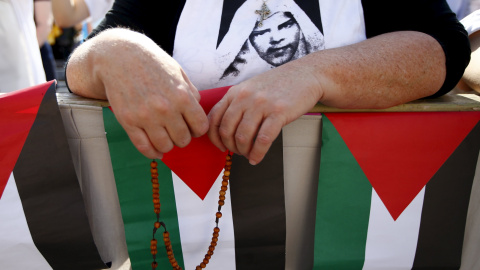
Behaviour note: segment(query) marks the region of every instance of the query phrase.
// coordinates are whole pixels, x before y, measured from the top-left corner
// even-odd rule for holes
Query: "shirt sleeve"
[[[88,38],[93,37],[103,30],[114,27],[124,27],[144,34],[150,38],[171,55],[173,51],[173,46],[177,24],[186,0],[175,1],[169,2],[167,10],[165,3],[161,1],[139,0],[116,0],[113,5],[112,9],[108,12],[102,22],[94,30]]]
[[[464,71],[470,60],[470,46],[467,33],[462,25],[457,19],[455,14],[450,9],[445,0],[412,0],[396,1],[370,0],[362,0],[364,10],[367,38],[389,32],[400,31],[417,31],[425,33],[436,39],[442,47],[445,54],[447,74],[443,85],[433,97],[441,96],[454,88],[462,76]]]

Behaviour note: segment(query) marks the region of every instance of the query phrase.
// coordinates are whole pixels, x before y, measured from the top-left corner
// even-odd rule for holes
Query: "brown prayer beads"
[[[163,239],[165,246],[167,256],[173,269],[182,269],[179,265],[174,256],[169,234],[164,223],[160,221],[160,201],[159,190],[158,171],[157,166],[158,164],[154,159],[151,163],[151,176],[154,210],[155,215],[156,213],[157,220],[154,224],[153,233],[153,239],[151,240],[150,247],[151,253],[153,257],[152,270],[154,270],[158,267],[158,263],[156,262],[157,246],[157,241],[155,238],[155,234],[158,229],[163,226],[165,230],[163,233]],[[202,262],[196,266],[196,270],[204,269],[209,262],[217,245],[220,229],[218,226],[219,219],[222,217],[221,208],[225,203],[225,195],[228,188],[228,184],[232,162],[232,154],[229,150],[226,159],[221,190],[219,192],[218,210],[215,221],[216,225],[213,230],[212,240],[207,252]]]

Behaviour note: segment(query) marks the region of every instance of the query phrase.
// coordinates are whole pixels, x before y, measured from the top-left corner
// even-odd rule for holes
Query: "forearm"
[[[61,27],[67,28],[79,23],[85,19],[89,17],[89,11],[87,6],[83,0],[52,0],[52,9],[56,24]]]
[[[66,70],[67,79],[70,90],[76,94],[91,98],[108,100],[108,90],[115,91],[116,86],[120,84],[132,83],[141,81],[146,84],[154,80],[158,80],[151,86],[152,91],[160,79],[164,80],[168,80],[167,76],[162,77],[154,71],[165,70],[168,72],[173,72],[179,69],[173,59],[149,38],[142,34],[127,29],[119,28],[104,31],[96,36],[86,41],[73,52],[69,60]]]
[[[429,35],[417,32],[396,32],[378,36],[353,45],[314,53],[291,63],[290,68],[299,69],[306,73],[311,75],[311,80],[314,85],[321,103],[334,107],[343,108],[386,108],[431,95],[437,92],[444,82],[446,71],[444,53],[439,43]]]
[[[36,1],[34,4],[34,14],[36,26],[37,41],[40,47],[46,42],[52,27],[53,19],[51,11],[52,6],[50,1]]]

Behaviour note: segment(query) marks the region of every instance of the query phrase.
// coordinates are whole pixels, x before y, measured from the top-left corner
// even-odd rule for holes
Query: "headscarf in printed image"
[[[258,1],[246,1],[237,11],[230,25],[229,30],[218,47],[216,65],[218,67],[217,86],[221,86],[237,84],[258,74],[304,56],[310,53],[324,49],[324,40],[323,35],[301,8],[293,0],[287,1],[276,0],[266,2],[270,12],[260,26],[260,15],[253,11],[262,9]]]

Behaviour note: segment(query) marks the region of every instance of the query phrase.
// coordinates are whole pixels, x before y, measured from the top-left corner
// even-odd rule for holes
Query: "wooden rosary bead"
[[[232,162],[231,152],[227,153],[224,172],[221,190],[219,192],[218,211],[215,216],[217,225],[213,230],[214,231],[211,243],[203,260],[195,269],[200,270],[205,268],[214,253],[215,248],[217,245],[220,229],[218,225],[219,218],[222,218],[221,208],[225,203],[225,196],[228,189],[228,184]],[[154,206],[154,211],[157,215],[157,222],[154,223],[154,237],[151,241],[151,253],[153,256],[152,269],[154,270],[159,264],[155,261],[157,252],[157,241],[155,238],[155,229],[159,229],[163,224],[158,220],[160,211],[160,202],[158,172],[157,166],[158,164],[154,159],[151,163],[151,168],[150,170],[152,178],[151,180],[152,184],[152,199]],[[169,237],[169,233],[164,225],[165,230],[163,233],[164,242],[167,256],[173,269],[182,269],[178,264],[173,253],[171,242]]]

